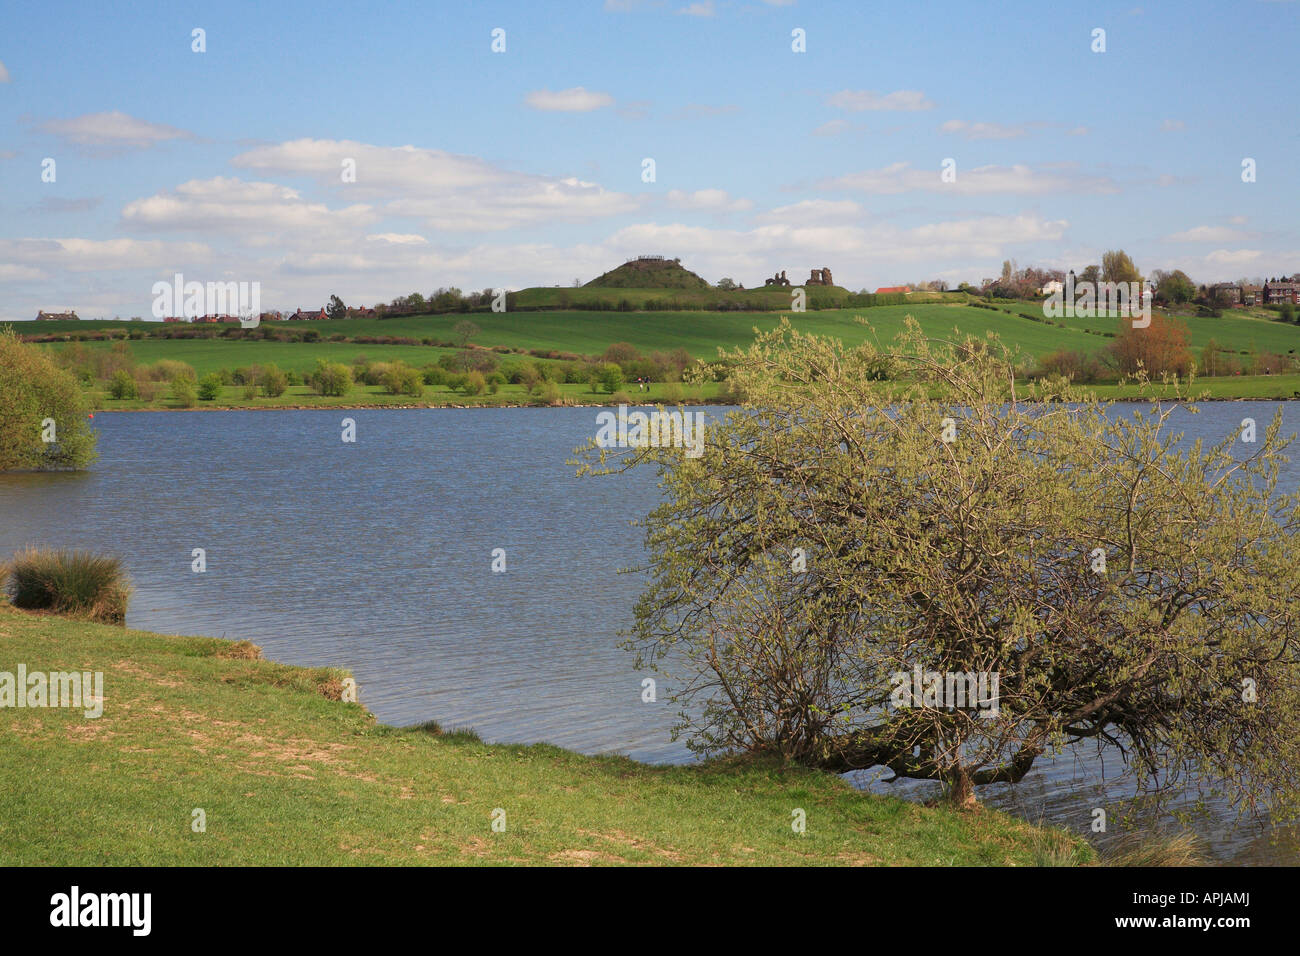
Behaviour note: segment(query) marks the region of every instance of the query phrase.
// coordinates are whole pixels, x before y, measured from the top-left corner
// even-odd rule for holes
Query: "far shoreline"
[[[623,404],[629,407],[695,407],[716,406],[741,408],[740,404],[723,401],[659,402],[634,400],[627,402],[600,402],[545,405],[532,403],[424,404],[371,403],[367,404],[257,405],[210,404],[188,408],[152,407],[132,408],[94,408],[89,411],[93,415],[112,413],[201,412],[236,411],[367,410],[470,409],[548,409],[571,408],[616,408]],[[1267,402],[1279,404],[1300,403],[1300,397],[1287,398],[1234,396],[1206,396],[1198,398],[1185,397],[1176,399],[1115,397],[1098,399],[1102,403],[1144,405],[1160,402],[1184,404]]]

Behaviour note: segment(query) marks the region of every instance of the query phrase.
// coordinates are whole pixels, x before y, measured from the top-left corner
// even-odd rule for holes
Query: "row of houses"
[[[264,322],[275,321],[322,321],[330,318],[324,308],[313,311],[305,311],[299,308],[293,314],[277,311],[260,313],[260,320]],[[227,314],[216,314],[194,317],[167,317],[162,320],[167,323],[235,323],[239,321],[239,316]],[[376,314],[374,309],[364,307],[347,309],[346,316],[350,318],[374,317]]]
[[[1210,290],[1220,296],[1222,300],[1233,306],[1245,306],[1284,304],[1300,304],[1300,283],[1284,280],[1268,280],[1261,286],[1245,284],[1219,283],[1211,286]]]
[[[42,310],[38,310],[36,321],[60,321],[81,320],[75,311],[71,309],[65,312],[46,312]]]

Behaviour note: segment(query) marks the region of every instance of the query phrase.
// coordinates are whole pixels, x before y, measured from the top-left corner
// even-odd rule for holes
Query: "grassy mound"
[[[709,287],[709,283],[701,277],[681,266],[679,262],[670,259],[648,260],[637,259],[629,261],[585,284],[589,288],[677,289],[704,289]]]

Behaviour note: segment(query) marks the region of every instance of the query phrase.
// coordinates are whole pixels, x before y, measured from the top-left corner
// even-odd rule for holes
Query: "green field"
[[[503,361],[526,359],[525,351],[596,357],[616,342],[630,343],[644,354],[684,349],[696,359],[717,359],[718,349],[742,347],[752,341],[754,331],[774,328],[784,314],[798,331],[837,338],[851,346],[871,337],[888,344],[903,327],[906,316],[913,316],[927,334],[936,337],[995,332],[1006,345],[1018,349],[1025,365],[1050,352],[1066,350],[1090,353],[1106,348],[1123,319],[1064,319],[1044,322],[1038,303],[1000,303],[995,310],[963,304],[918,304],[796,313],[760,312],[618,312],[578,311],[475,313],[468,317],[482,330],[472,338],[474,346],[517,350],[498,357]],[[237,331],[230,338],[184,339],[140,338],[129,343],[135,361],[150,364],[166,357],[191,364],[200,376],[219,369],[273,363],[285,370],[308,372],[320,358],[350,364],[360,354],[373,361],[402,361],[416,367],[432,364],[452,348],[427,345],[381,345],[352,342],[275,342]],[[1300,326],[1278,323],[1257,313],[1229,312],[1222,318],[1185,316],[1194,350],[1213,339],[1226,350],[1244,354],[1259,350],[1287,356],[1300,348]],[[322,337],[392,337],[449,342],[457,338],[454,327],[468,316],[460,314],[286,323],[270,329],[310,330]],[[1290,375],[1233,377],[1209,383],[1215,397],[1291,398],[1298,389]],[[59,334],[125,327],[141,330],[141,323],[26,323],[18,329],[25,334]],[[87,348],[110,348],[108,342],[88,342]],[[315,402],[314,396],[299,394],[298,402]],[[1126,394],[1105,386],[1100,394]],[[56,350],[69,346],[58,342],[45,346]],[[233,392],[230,404],[246,404]]]
[[[559,865],[1072,865],[1097,860],[1085,840],[986,809],[965,813],[857,792],[837,776],[764,761],[725,760],[701,766],[655,767],[618,757],[589,757],[552,747],[484,744],[471,734],[379,725],[361,705],[340,702],[344,671],[300,668],[254,659],[251,645],[209,638],[172,637],[25,612],[0,604],[0,670],[103,672],[103,716],[87,719],[82,708],[11,708],[0,723],[0,864],[9,866],[554,864]],[[796,809],[806,814],[806,833],[791,828]],[[505,831],[493,832],[493,813],[504,810]],[[203,811],[204,830],[195,832],[196,810]]]
[[[576,310],[407,316],[390,319],[356,319],[284,324],[286,328],[315,330],[322,336],[390,336],[447,341],[455,339],[454,326],[467,318],[483,330],[473,338],[474,344],[598,355],[613,342],[629,342],[645,352],[685,348],[696,357],[713,359],[719,346],[732,347],[750,342],[753,328],[772,328],[786,314],[799,330],[838,337],[847,343],[858,343],[869,333],[855,318],[863,317],[885,341],[901,329],[904,316],[912,315],[930,335],[948,335],[953,328],[977,334],[991,328],[1008,344],[1033,357],[1061,348],[1089,352],[1104,348],[1110,340],[1100,333],[1114,333],[1120,325],[1118,319],[1059,319],[1057,325],[1024,317],[1042,313],[1036,302],[999,304],[996,311],[962,304],[918,304],[801,312],[597,312]],[[1243,352],[1256,348],[1282,354],[1300,346],[1300,328],[1255,316],[1227,314],[1222,318],[1179,316],[1189,327],[1192,347],[1201,348],[1212,338],[1227,349]],[[242,360],[223,365],[247,364],[245,347],[275,351],[305,349],[332,356],[353,346],[348,343],[277,343],[231,339],[204,340],[142,340],[132,343],[134,351],[147,347],[232,349]],[[16,330],[25,335],[96,331],[108,328],[141,328],[141,323],[52,322],[19,324]],[[384,348],[429,348],[425,346],[362,346],[366,353]],[[158,325],[150,323],[143,327],[152,332]]]

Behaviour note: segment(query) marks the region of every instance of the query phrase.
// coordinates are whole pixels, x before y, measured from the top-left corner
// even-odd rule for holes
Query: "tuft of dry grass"
[[[131,590],[121,559],[85,552],[28,547],[0,567],[0,588],[6,589],[15,607],[87,618],[106,623],[123,624]]]
[[[1199,840],[1194,833],[1167,835],[1141,833],[1123,836],[1102,852],[1102,864],[1107,866],[1126,867],[1184,867],[1205,865]]]

